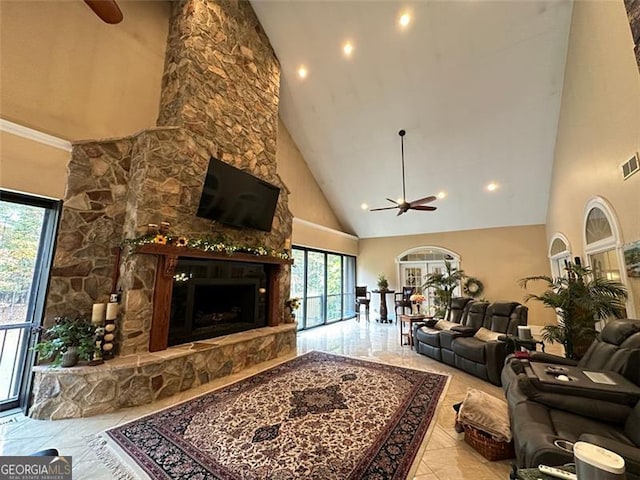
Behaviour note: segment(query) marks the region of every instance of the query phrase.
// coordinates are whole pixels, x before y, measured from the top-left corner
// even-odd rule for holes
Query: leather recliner
[[[576,366],[584,369],[605,370],[613,371],[622,375],[633,383],[640,385],[640,320],[622,319],[610,321],[592,343],[583,357],[578,361],[542,352],[530,352],[528,360],[534,362],[552,363],[556,364]],[[502,384],[505,392],[511,382],[515,379],[517,374],[522,372],[520,359],[509,356],[505,362],[505,367],[502,372]]]
[[[580,395],[579,389],[572,389],[569,394],[536,391],[527,381],[520,358],[507,358],[502,375],[503,385],[508,404],[518,466],[522,468],[534,467],[540,464],[559,465],[573,460],[572,454],[556,446],[553,441],[562,440],[571,442],[584,441],[598,445],[621,455],[625,460],[628,480],[640,480],[640,401],[633,407],[621,400],[612,399],[610,395],[602,398],[594,398],[591,391],[588,397]],[[540,352],[531,352],[529,361],[570,365],[595,370],[608,370],[621,374],[636,385],[640,385],[640,320],[624,319],[608,323],[579,362]]]
[[[483,325],[485,316],[490,303],[486,302],[474,301],[468,304],[466,311],[466,315],[460,327],[456,327],[452,330],[448,331],[443,331],[440,338],[441,344],[441,353],[442,361],[447,364],[452,366],[456,366],[455,361],[455,355],[453,349],[453,343],[457,338],[473,336],[479,329]]]
[[[499,340],[484,341],[474,337],[461,337],[453,340],[452,347],[456,367],[499,386],[501,385],[501,373],[508,350],[507,344]],[[527,325],[528,308],[516,302],[495,302],[488,307],[482,326],[492,332],[512,335],[516,335],[518,325]]]
[[[417,352],[424,354],[439,361],[442,361],[441,348],[441,336],[447,331],[434,328],[437,321],[433,320],[428,322],[414,325],[413,335],[415,347]],[[472,303],[473,298],[461,297],[452,298],[451,307],[446,318],[447,321],[463,325],[467,318],[468,308]]]

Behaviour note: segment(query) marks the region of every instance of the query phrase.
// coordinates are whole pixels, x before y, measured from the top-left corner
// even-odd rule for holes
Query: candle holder
[[[147,235],[157,235],[159,231],[159,228],[157,224],[156,224],[151,223],[147,225]]]
[[[115,320],[105,320],[104,333],[101,346],[102,350],[102,358],[105,360],[109,360],[114,357],[115,341],[115,337],[116,327]]]
[[[116,325],[116,321],[119,309],[119,304],[114,302],[107,303],[106,312],[106,318],[104,328],[104,335],[102,338],[101,350],[102,348],[102,357],[105,361],[114,358]]]

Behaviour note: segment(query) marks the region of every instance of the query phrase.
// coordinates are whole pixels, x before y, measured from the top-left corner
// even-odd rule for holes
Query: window
[[[34,353],[29,347],[33,345],[35,337],[31,335],[32,327],[41,325],[47,284],[53,253],[53,247],[60,206],[58,201],[0,190],[0,411],[11,409],[19,406],[26,410],[29,393],[31,377],[31,368],[35,359]]]
[[[584,228],[585,250],[588,265],[592,268],[593,274],[599,277],[617,281],[626,286],[629,293],[626,316],[634,318],[635,312],[632,296],[625,271],[622,267],[624,263],[622,249],[622,240],[615,214],[607,201],[600,197],[595,197],[587,203],[585,211]]]
[[[571,261],[571,253],[568,240],[562,233],[556,233],[552,238],[549,250],[549,254],[552,276],[554,278],[566,275],[565,262]]]
[[[305,329],[343,320],[355,316],[355,278],[356,266],[355,257],[329,252],[299,247],[293,247],[292,253],[294,261],[291,277],[291,296],[301,298],[300,310],[295,314],[299,330]]]

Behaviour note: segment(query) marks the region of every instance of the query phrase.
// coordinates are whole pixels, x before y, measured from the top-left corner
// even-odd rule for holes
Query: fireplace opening
[[[268,309],[267,278],[264,265],[260,264],[231,262],[214,260],[180,259],[175,271],[171,307],[168,345],[176,345],[230,334],[266,326]]]

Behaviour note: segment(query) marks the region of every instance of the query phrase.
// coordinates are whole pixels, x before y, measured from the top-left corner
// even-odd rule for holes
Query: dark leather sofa
[[[496,302],[490,304],[465,298],[455,298],[452,302],[452,306],[447,320],[459,324],[448,330],[439,330],[435,328],[435,321],[415,325],[413,335],[415,347],[417,352],[461,369],[496,385],[500,385],[500,375],[509,346],[504,342],[497,340],[483,341],[473,336],[482,327],[495,333],[516,335],[517,325],[527,325],[527,307],[515,302]]]
[[[417,352],[424,354],[439,361],[442,361],[442,350],[447,350],[452,356],[451,345],[452,339],[463,334],[456,330],[439,330],[434,328],[436,321],[429,321],[429,322],[414,324],[414,342]],[[461,327],[466,326],[468,315],[468,308],[472,302],[473,298],[462,297],[452,298],[452,303],[445,320],[459,324]],[[444,355],[449,357],[448,352]],[[453,359],[451,363],[453,366]]]
[[[567,387],[560,392],[542,391],[530,382],[526,375],[523,360],[511,357],[506,360],[502,375],[502,382],[507,400],[518,465],[522,468],[531,468],[539,464],[558,465],[573,461],[572,454],[557,447],[554,443],[557,439],[571,442],[584,441],[595,444],[619,454],[625,459],[628,480],[640,480],[640,400],[629,395],[595,394],[576,387]],[[640,320],[625,319],[609,322],[590,347],[585,356],[578,362],[540,352],[531,352],[529,361],[569,365],[588,370],[605,370],[617,373],[636,385],[640,385]]]

